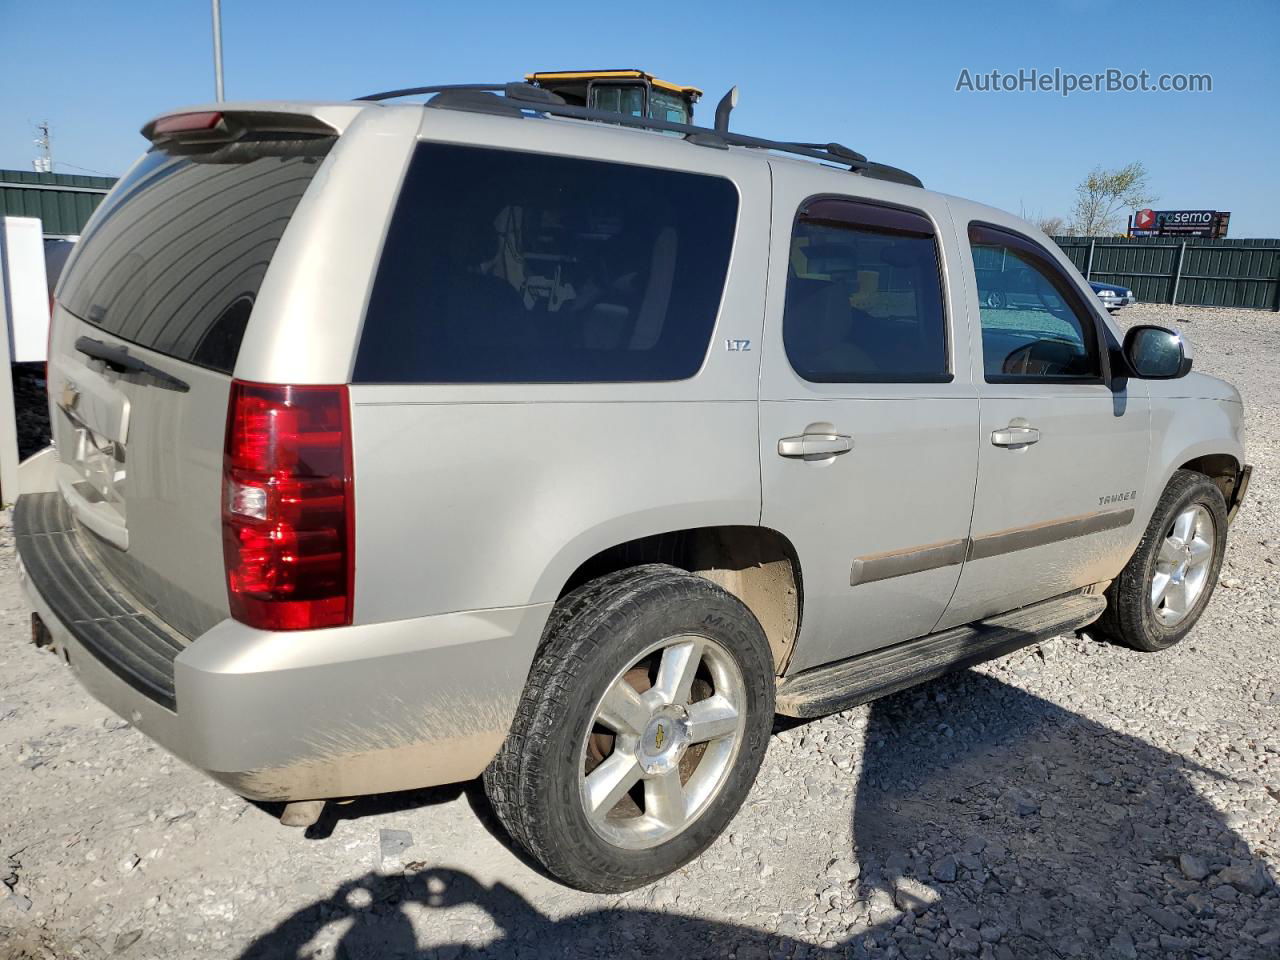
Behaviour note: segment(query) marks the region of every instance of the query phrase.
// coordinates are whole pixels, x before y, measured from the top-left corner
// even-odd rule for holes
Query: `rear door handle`
[[[1038,429],[1028,426],[1011,424],[1006,427],[992,432],[991,439],[993,444],[1006,447],[1019,446],[1026,446],[1036,443],[1040,438],[1040,433]]]
[[[783,457],[810,460],[824,460],[850,451],[853,447],[852,437],[845,435],[826,433],[822,434],[808,433],[800,435],[783,438],[778,441],[778,454]]]

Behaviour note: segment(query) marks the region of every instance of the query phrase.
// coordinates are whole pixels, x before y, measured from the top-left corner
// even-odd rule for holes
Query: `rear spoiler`
[[[331,137],[340,135],[368,104],[338,103],[255,102],[233,102],[195,106],[167,112],[151,120],[141,128],[142,135],[156,145],[220,145],[235,142],[247,136],[267,135],[288,138]]]

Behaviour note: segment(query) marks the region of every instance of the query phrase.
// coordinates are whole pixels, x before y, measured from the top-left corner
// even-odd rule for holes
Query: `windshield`
[[[644,87],[641,83],[619,84],[604,84],[594,83],[591,88],[591,106],[597,109],[621,113],[633,116],[640,117],[644,115]]]

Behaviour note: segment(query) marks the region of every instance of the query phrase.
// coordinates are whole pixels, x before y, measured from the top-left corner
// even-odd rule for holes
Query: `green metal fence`
[[[1280,239],[1245,239],[1107,238],[1071,237],[1054,237],[1059,246],[1088,279],[1130,287],[1139,301],[1161,303],[1280,310]]]
[[[45,237],[74,236],[80,233],[89,217],[115,182],[114,178],[93,176],[44,173],[16,170],[0,170],[0,215],[41,218]]]

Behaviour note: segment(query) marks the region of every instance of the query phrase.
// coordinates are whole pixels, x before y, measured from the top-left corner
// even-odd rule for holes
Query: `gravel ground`
[[[6,518],[0,539],[0,957],[260,958],[712,956],[765,957],[1280,957],[1280,535],[1276,520],[1280,489],[1280,319],[1273,313],[1137,306],[1123,316],[1129,322],[1177,318],[1197,349],[1197,367],[1230,378],[1245,394],[1255,483],[1233,532],[1220,587],[1196,633],[1169,653],[1147,656],[1084,638],[1064,637],[861,708],[802,725],[779,726],[755,789],[727,834],[700,860],[654,886],[617,898],[565,890],[534,870],[503,843],[475,784],[337,805],[307,834],[278,826],[272,814],[203,779],[88,698],[55,659],[30,648]]]

